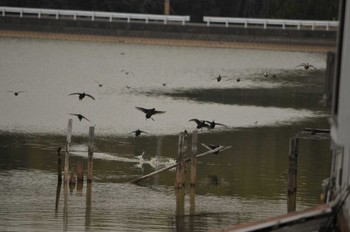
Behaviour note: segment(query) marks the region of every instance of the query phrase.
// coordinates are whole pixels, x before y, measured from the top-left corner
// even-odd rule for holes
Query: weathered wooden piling
[[[58,182],[61,182],[62,180],[62,168],[61,153],[61,147],[58,147],[57,152],[57,168]]]
[[[64,182],[68,182],[69,178],[69,155],[70,147],[72,132],[72,124],[73,120],[71,119],[69,119],[68,122],[67,132],[66,145],[65,159],[64,168]]]
[[[93,176],[93,158],[94,146],[95,128],[94,126],[90,126],[89,129],[89,139],[88,152],[88,156],[87,173],[87,182],[90,183],[92,182]]]
[[[78,183],[82,183],[84,180],[84,164],[82,160],[81,160],[77,162],[77,181]]]
[[[198,138],[198,134],[197,130],[194,130],[192,133],[192,141],[191,158],[191,165],[190,182],[190,186],[195,186],[196,182],[196,164],[197,150]]]
[[[187,136],[185,136],[184,132],[181,132],[179,136],[178,153],[178,159],[176,169],[176,175],[175,188],[178,189],[183,188],[185,184],[185,158],[184,160],[185,152],[185,144],[187,141]]]
[[[297,182],[297,173],[298,165],[297,161],[298,155],[298,138],[294,136],[294,137],[290,138],[289,149],[289,170],[288,191],[288,197],[287,208],[288,212],[291,212],[296,210],[296,202]]]
[[[327,62],[325,79],[324,88],[323,102],[325,106],[330,106],[331,104],[333,88],[333,81],[335,73],[335,53],[330,51],[327,54]]]

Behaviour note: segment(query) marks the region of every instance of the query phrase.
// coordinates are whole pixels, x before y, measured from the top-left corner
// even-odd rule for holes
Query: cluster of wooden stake
[[[68,183],[74,186],[76,182],[83,183],[85,170],[84,169],[84,165],[82,161],[78,161],[76,171],[77,175],[76,178],[72,171],[69,171],[69,158],[70,148],[72,133],[72,124],[73,120],[69,118],[68,122],[67,135],[65,147],[64,164],[64,183]],[[95,126],[89,126],[89,138],[88,151],[87,174],[87,183],[91,183],[93,178],[93,159],[95,130]],[[62,180],[62,168],[61,147],[59,147],[57,151],[58,159],[58,164],[57,168],[58,176],[58,181],[61,182]]]
[[[185,187],[185,167],[186,163],[191,161],[190,186],[195,186],[196,180],[196,162],[197,158],[202,157],[209,154],[216,154],[219,152],[230,148],[232,146],[227,146],[227,147],[219,145],[215,146],[215,148],[211,148],[203,144],[201,144],[209,150],[200,154],[197,153],[198,136],[198,131],[194,130],[192,133],[192,142],[191,153],[190,157],[186,157],[188,138],[189,137],[187,131],[182,132],[179,134],[178,153],[178,158],[176,164],[168,166],[133,180],[128,183],[137,183],[145,179],[161,173],[176,167],[176,173],[175,188],[178,189]],[[69,171],[69,156],[72,132],[72,124],[73,120],[69,118],[68,122],[67,135],[65,147],[64,164],[64,183],[69,183],[75,185],[76,182],[81,183],[84,181],[84,175],[85,171],[83,161],[78,161],[76,171],[77,173],[77,178],[72,171]],[[94,147],[95,127],[91,126],[89,129],[88,160],[87,165],[87,183],[91,183],[93,178],[93,157]],[[57,169],[58,175],[58,181],[61,182],[62,180],[62,168],[61,147],[59,147],[57,151],[58,155],[58,165]]]

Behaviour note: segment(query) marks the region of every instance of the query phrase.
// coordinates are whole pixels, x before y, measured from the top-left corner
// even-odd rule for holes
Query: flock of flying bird
[[[189,122],[195,122],[197,126],[195,128],[200,129],[205,128],[209,130],[213,129],[217,126],[222,126],[227,127],[227,125],[213,121],[203,120],[202,120],[194,118],[189,120]],[[135,108],[140,111],[144,113],[145,115],[146,120],[151,118],[154,122],[154,120],[152,116],[158,114],[162,114],[166,112],[167,111],[161,111],[157,110],[154,108],[148,109],[136,106]],[[79,102],[80,101],[81,101],[86,97],[88,97],[95,101],[95,97],[87,93],[83,92],[82,93],[78,92],[74,92],[74,93],[69,94],[69,96],[78,95]],[[295,67],[295,68],[302,67],[306,70],[310,69],[308,68],[316,69],[314,66],[308,63],[301,63],[301,64]],[[84,119],[90,122],[92,122],[82,114],[69,113],[69,115],[75,116],[81,121]],[[136,137],[142,134],[143,133],[148,134],[148,133],[139,129],[136,130],[129,133],[134,133]],[[213,80],[217,80],[217,82],[221,82],[222,78],[227,77],[227,76],[218,75],[218,76],[212,79]],[[7,91],[11,93],[12,93],[16,96],[17,96],[21,93],[26,92],[21,90],[22,91]],[[266,77],[273,76],[271,77],[276,77],[276,75],[265,72],[264,75]],[[133,73],[125,70],[121,70],[121,72],[123,72],[127,75],[132,74],[130,75],[134,75]],[[103,87],[103,84],[95,80],[99,87]],[[240,78],[229,78],[228,80],[235,79],[238,83],[240,80]],[[163,83],[163,86],[166,86],[166,83]]]

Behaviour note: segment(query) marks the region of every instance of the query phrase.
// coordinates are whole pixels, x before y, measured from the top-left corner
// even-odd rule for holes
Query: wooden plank
[[[226,228],[222,228],[217,230],[212,230],[213,232],[226,231],[246,232],[251,231],[311,231],[318,231],[316,230],[297,230],[304,227],[302,225],[308,224],[308,228],[310,228],[310,223],[316,223],[320,226],[318,219],[323,218],[323,219],[328,216],[332,214],[332,209],[331,205],[327,204],[322,204],[324,205],[320,205],[298,212],[292,212],[282,215],[265,219],[261,221],[253,222],[249,222],[237,225],[230,226]],[[324,222],[324,220],[321,221]]]

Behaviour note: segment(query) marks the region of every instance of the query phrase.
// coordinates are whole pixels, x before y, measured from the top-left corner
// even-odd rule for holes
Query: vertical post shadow
[[[62,183],[62,177],[60,181],[59,179],[57,183],[56,194],[55,209],[55,213],[57,217],[58,210],[58,206],[59,202],[60,194]]]

